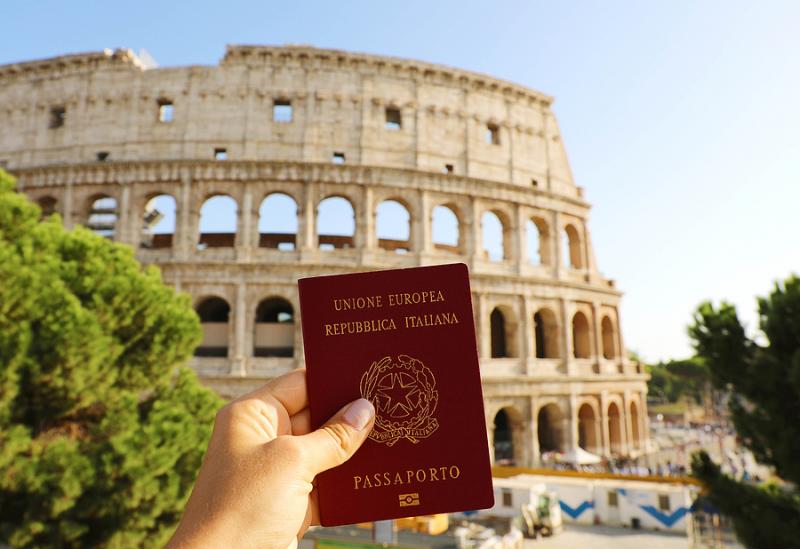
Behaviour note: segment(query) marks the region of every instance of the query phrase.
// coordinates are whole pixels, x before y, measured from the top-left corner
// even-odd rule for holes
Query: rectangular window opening
[[[173,121],[174,107],[172,101],[162,98],[158,100],[158,121],[164,123],[170,123]]]
[[[489,123],[487,126],[485,137],[488,144],[496,145],[500,145],[500,138],[499,129],[498,125]]]
[[[333,164],[344,164],[345,162],[345,153],[343,152],[334,152],[332,156],[331,161]]]
[[[50,115],[49,128],[52,129],[63,127],[65,123],[66,113],[66,108],[63,106],[55,106],[50,109]]]
[[[107,161],[110,155],[111,154],[107,151],[101,151],[97,152],[96,157],[97,161],[102,162]]]
[[[291,101],[283,99],[276,99],[273,104],[273,122],[288,123],[292,122],[293,116],[293,110]]]
[[[448,174],[453,174],[454,172],[454,165],[452,164],[445,164],[443,171],[443,173]]]
[[[531,181],[532,187],[537,188],[539,184],[537,179],[533,178]]]
[[[400,130],[402,126],[402,117],[401,112],[398,108],[392,107],[387,107],[385,111],[385,128],[391,130]]]
[[[658,495],[659,510],[664,511],[669,511],[671,510],[670,505],[670,500],[668,495]]]
[[[611,507],[618,507],[618,495],[616,491],[609,491],[608,494],[608,506]]]
[[[215,160],[227,160],[228,156],[227,155],[227,150],[224,148],[215,148],[214,151],[214,156]]]
[[[513,506],[513,502],[512,493],[510,489],[503,489],[502,494],[503,506],[506,507],[511,507]]]

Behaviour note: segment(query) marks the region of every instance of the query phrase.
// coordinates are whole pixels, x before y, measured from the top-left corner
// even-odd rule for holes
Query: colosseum
[[[19,189],[40,205],[44,215],[58,212],[67,228],[80,224],[134,249],[141,262],[159,267],[166,282],[192,295],[205,337],[191,364],[206,383],[228,398],[304,363],[296,287],[298,277],[464,261],[470,270],[489,439],[496,462],[538,466],[557,452],[574,452],[578,447],[605,457],[642,455],[647,442],[646,374],[626,357],[620,326],[620,291],[598,271],[587,226],[589,205],[573,179],[549,95],[481,74],[417,61],[305,47],[229,46],[219,65],[157,68],[127,50],[95,52],[0,66],[0,164],[19,178]]]

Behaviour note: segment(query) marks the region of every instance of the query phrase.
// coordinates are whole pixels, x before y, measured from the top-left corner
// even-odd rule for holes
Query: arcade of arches
[[[578,447],[592,454],[607,458],[640,455],[645,444],[640,435],[647,429],[646,420],[638,412],[641,395],[627,392],[622,394],[604,394],[599,397],[585,396],[574,399],[563,397],[546,398],[536,407],[535,420],[526,425],[522,409],[511,403],[489,412],[487,419],[488,433],[495,464],[516,466],[535,465],[552,460],[552,454],[568,452],[572,449]],[[627,415],[622,410],[629,410]]]

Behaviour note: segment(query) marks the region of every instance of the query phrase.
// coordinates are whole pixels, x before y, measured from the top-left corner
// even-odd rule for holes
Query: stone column
[[[591,302],[592,318],[592,323],[593,331],[592,338],[594,353],[594,361],[597,366],[597,371],[603,374],[601,366],[604,357],[602,347],[603,342],[601,321],[600,316],[600,306],[598,302]]]
[[[561,244],[561,236],[562,232],[561,221],[561,216],[560,212],[556,211],[553,216],[552,223],[553,230],[551,232],[552,252],[551,254],[553,262],[553,276],[557,279],[563,278],[564,272],[564,263],[563,252]]]
[[[187,171],[181,172],[181,181],[178,199],[176,201],[176,229],[173,238],[173,247],[176,255],[179,261],[186,261],[192,249],[192,241],[194,234],[191,228],[191,213],[193,209],[191,190],[191,185],[192,181],[191,174]]]
[[[608,394],[605,390],[600,393],[600,412],[602,431],[602,439],[601,443],[602,449],[602,455],[609,458],[611,454],[610,441],[610,434],[608,416]]]
[[[67,181],[64,192],[63,220],[65,229],[72,229],[74,225],[73,185],[72,181]]]
[[[515,220],[516,228],[515,232],[516,238],[516,256],[517,272],[521,274],[524,265],[528,264],[529,260],[527,252],[527,233],[526,235],[527,224],[522,206],[520,204],[516,204],[515,211]]]
[[[630,412],[631,406],[631,396],[629,390],[625,390],[623,394],[623,404],[624,408],[623,415],[625,436],[626,446],[625,453],[631,454],[635,446],[634,442],[632,418]]]
[[[433,251],[432,235],[432,212],[430,208],[430,198],[426,191],[422,190],[418,192],[417,205],[417,213],[416,218],[412,224],[414,230],[412,246],[412,251],[419,252],[429,253]]]
[[[354,240],[354,244],[356,248],[361,249],[365,248],[373,250],[378,248],[378,238],[376,232],[376,216],[377,214],[374,203],[374,190],[368,186],[363,187],[361,212],[356,212],[356,234]]]
[[[481,358],[491,358],[491,339],[490,328],[488,320],[488,313],[486,303],[486,297],[484,293],[480,293],[478,299],[478,310],[476,316],[476,327],[478,343],[479,354]]]
[[[615,309],[615,326],[614,324],[615,334],[614,332],[617,347],[615,361],[620,364],[625,365],[629,363],[624,344],[621,327],[621,323],[618,306]]]
[[[574,449],[578,448],[579,444],[578,417],[578,407],[577,396],[574,394],[570,394],[569,399],[569,413],[567,416],[568,423],[569,443],[568,451]]]
[[[235,243],[237,259],[247,261],[249,259],[253,238],[253,210],[252,189],[246,184],[242,197],[242,202],[239,207],[237,225],[237,233],[235,237]]]
[[[318,191],[318,187],[316,183],[309,182],[304,184],[303,193],[303,202],[298,211],[298,224],[297,245],[298,249],[305,250],[311,250],[317,248],[316,221],[316,202]]]
[[[484,252],[482,238],[482,226],[481,211],[480,204],[474,198],[471,202],[472,210],[472,223],[473,261],[476,259],[484,259]]]
[[[562,322],[562,354],[567,374],[574,374],[575,367],[574,358],[574,344],[572,336],[572,326],[573,304],[563,298],[558,299],[560,303]]]
[[[250,354],[246,352],[246,326],[247,322],[246,291],[246,287],[244,282],[239,282],[236,287],[236,300],[234,314],[234,340],[232,348],[232,354],[231,375],[243,378],[246,374],[246,357]]]
[[[120,201],[117,208],[118,214],[116,232],[114,240],[122,243],[133,244],[131,236],[131,229],[130,194],[131,192],[130,185],[125,182],[122,185],[120,195]]]
[[[527,366],[535,356],[533,345],[533,341],[534,333],[533,322],[530,304],[526,297],[520,296],[520,311],[521,319],[519,324],[521,341],[520,352],[520,356],[525,366],[525,373],[529,373]]]
[[[594,422],[595,441],[595,445],[591,451],[597,455],[604,455],[603,446],[603,436],[602,421],[600,417],[595,417]]]
[[[530,397],[531,423],[531,446],[532,450],[531,465],[540,465],[540,450],[538,438],[538,411],[535,397]]]

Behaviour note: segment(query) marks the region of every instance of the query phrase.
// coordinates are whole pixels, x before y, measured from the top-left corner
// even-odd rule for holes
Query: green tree
[[[677,402],[683,400],[690,400],[700,405],[708,395],[710,376],[708,369],[698,356],[683,360],[673,360],[648,367],[648,372],[651,376],[649,387],[655,395],[663,395],[671,402]]]
[[[176,525],[200,465],[220,399],[200,384],[190,369],[176,366],[186,361],[201,338],[198,320],[187,297],[164,285],[156,268],[142,269],[128,247],[112,243],[81,227],[67,232],[56,215],[42,222],[38,208],[13,190],[14,180],[0,169],[0,541],[16,546],[161,546]]]
[[[688,330],[698,353],[708,366],[714,383],[718,388],[731,391],[729,405],[733,421],[744,444],[750,448],[759,462],[772,466],[779,477],[786,482],[779,486],[760,487],[737,481],[723,474],[706,453],[697,453],[692,460],[692,472],[708,486],[710,500],[733,520],[737,536],[749,547],[770,547],[791,548],[800,546],[800,415],[800,279],[793,275],[782,284],[778,283],[768,297],[759,299],[759,324],[764,337],[762,342],[748,338],[733,305],[724,303],[717,307],[709,303],[701,303]]]

